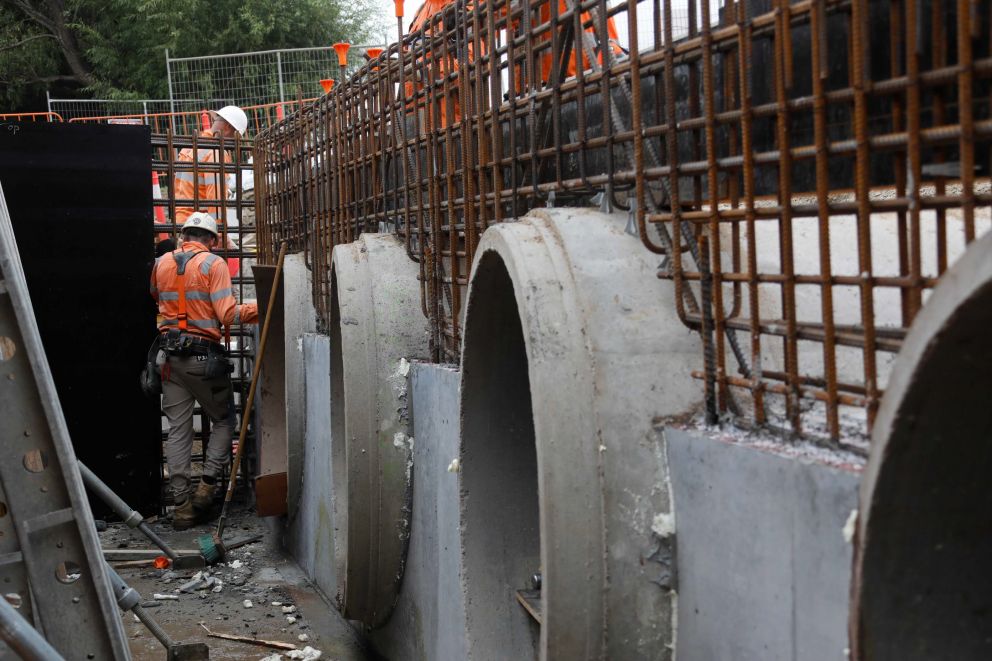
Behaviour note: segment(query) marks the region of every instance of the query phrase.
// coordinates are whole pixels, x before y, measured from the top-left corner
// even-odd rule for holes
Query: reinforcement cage
[[[206,138],[194,132],[188,135],[151,133],[153,210],[156,233],[156,255],[182,244],[179,236],[183,219],[195,210],[208,212],[218,220],[220,244],[212,252],[225,259],[231,276],[233,294],[239,303],[257,298],[252,267],[257,258],[253,184],[251,166],[252,142],[238,137],[234,139]],[[254,357],[254,325],[239,323],[225,329],[223,341],[234,364],[232,379],[235,411],[241,416],[247,398]],[[194,464],[200,464],[211,433],[210,417],[197,406],[198,421],[194,428]],[[183,180],[198,183],[190,188],[193,197],[181,196],[178,183]],[[166,488],[163,503],[167,503],[171,493]],[[166,437],[168,425],[163,422],[163,442]]]
[[[786,425],[797,434],[849,442],[871,425],[892,358],[932,286],[956,256],[990,224],[992,29],[989,3],[970,0],[752,0],[744,2],[509,0],[471,3],[459,0],[319,99],[258,136],[255,153],[261,259],[272,261],[280,240],[305,253],[314,273],[314,302],[323,323],[328,323],[330,249],[367,231],[395,231],[420,267],[424,313],[430,320],[434,360],[458,362],[467,275],[481,234],[490,224],[516,219],[534,206],[595,204],[629,214],[628,227],[659,260],[658,276],[675,281],[677,315],[704,338],[700,372],[711,422],[726,411],[742,422]]]

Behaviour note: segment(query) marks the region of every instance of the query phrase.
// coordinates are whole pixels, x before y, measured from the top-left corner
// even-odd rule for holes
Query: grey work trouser
[[[193,413],[195,402],[199,402],[202,409],[209,417],[212,424],[209,442],[204,452],[203,475],[218,477],[229,459],[231,442],[236,415],[234,409],[232,385],[229,375],[209,379],[205,376],[206,356],[175,356],[169,355],[167,366],[163,365],[162,370],[168,370],[168,379],[163,381],[163,410],[169,422],[168,436],[165,445],[165,453],[170,475],[170,483],[176,502],[184,500],[189,491],[191,457],[193,442]]]

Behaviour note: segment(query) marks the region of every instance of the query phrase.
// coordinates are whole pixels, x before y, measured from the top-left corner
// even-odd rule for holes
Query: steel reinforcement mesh
[[[188,135],[151,133],[152,190],[156,245],[167,240],[180,245],[181,222],[177,223],[177,209],[189,212],[195,210],[208,212],[217,219],[220,232],[220,244],[212,252],[225,259],[231,276],[233,293],[238,303],[256,300],[256,291],[252,266],[257,260],[254,191],[251,160],[252,142],[238,137],[234,139],[205,138],[194,132]],[[254,325],[237,324],[225,330],[223,341],[234,364],[232,380],[236,413],[241,416],[247,399],[254,360]],[[194,473],[198,473],[204,457],[203,450],[209,440],[211,425],[208,415],[197,406],[194,427]],[[193,198],[178,197],[175,182],[182,178],[201,183],[193,187]],[[218,197],[205,197],[201,192],[201,186],[212,186]],[[162,436],[164,442],[168,427],[163,414]],[[164,489],[163,504],[171,498],[170,490]],[[247,450],[250,456],[253,439],[249,433]],[[235,434],[230,451],[235,452],[238,438]]]
[[[929,291],[964,247],[990,226],[992,147],[992,29],[989,3],[970,0],[752,0],[747,2],[496,0],[453,3],[321,98],[259,135],[254,148],[260,258],[272,262],[282,240],[306,254],[314,275],[314,303],[323,322],[328,323],[330,250],[364,232],[395,231],[420,269],[424,315],[429,317],[435,361],[458,362],[467,277],[480,236],[489,225],[518,218],[534,207],[594,204],[629,215],[628,227],[659,260],[658,276],[675,282],[677,315],[704,339],[699,372],[710,422],[727,413],[742,423],[785,427],[800,435],[855,445],[872,422],[892,360]]]

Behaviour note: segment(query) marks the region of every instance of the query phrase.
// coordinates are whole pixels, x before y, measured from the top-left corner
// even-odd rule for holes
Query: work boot
[[[173,529],[179,531],[189,529],[197,523],[197,515],[192,502],[189,498],[187,498],[176,506],[173,513]]]
[[[213,506],[214,502],[214,496],[217,488],[216,481],[213,485],[202,481],[197,487],[192,497],[192,506],[201,517],[209,513]]]

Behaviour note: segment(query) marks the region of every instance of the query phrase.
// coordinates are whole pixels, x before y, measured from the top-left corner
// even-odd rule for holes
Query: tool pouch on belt
[[[215,349],[211,347],[207,354],[207,358],[205,368],[205,376],[209,379],[213,379],[227,376],[233,372],[234,366],[227,356],[226,351],[221,348]]]
[[[145,365],[140,374],[139,379],[140,386],[145,395],[149,397],[156,397],[162,394],[161,376],[157,364],[157,359],[160,349],[160,336],[156,335],[147,353]]]

